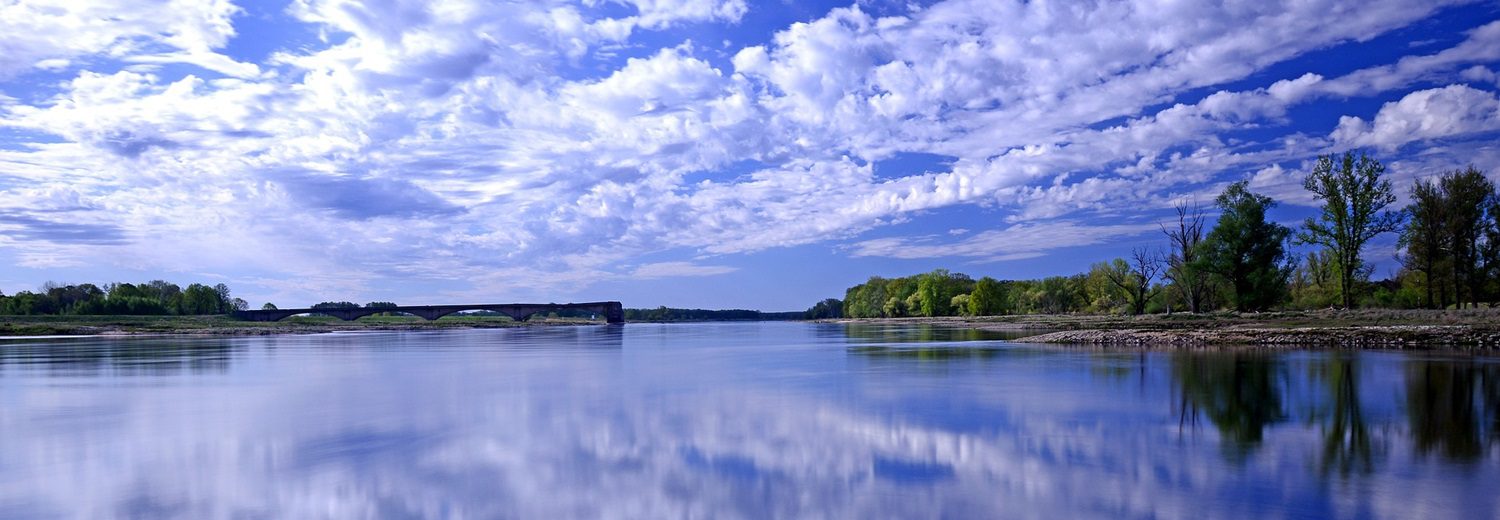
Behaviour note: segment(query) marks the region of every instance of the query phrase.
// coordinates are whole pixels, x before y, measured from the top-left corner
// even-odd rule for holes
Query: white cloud
[[[850,254],[857,257],[882,257],[904,259],[948,258],[972,258],[981,261],[1003,261],[1038,257],[1057,249],[1098,244],[1120,238],[1145,234],[1160,231],[1156,223],[1144,224],[1087,225],[1071,221],[1052,221],[1033,224],[1016,224],[1005,228],[979,232],[965,239],[954,242],[940,242],[933,237],[917,238],[885,238],[862,241],[852,245]]]
[[[1383,105],[1371,123],[1357,117],[1342,117],[1332,136],[1340,145],[1350,147],[1372,146],[1391,149],[1410,142],[1490,131],[1500,129],[1500,102],[1494,93],[1477,89],[1464,85],[1451,85],[1441,88],[1421,90],[1410,93],[1399,100]]]
[[[230,20],[241,10],[228,0],[31,0],[0,5],[0,50],[0,80],[34,68],[54,70],[68,66],[76,59],[87,59],[94,55],[129,58],[151,55],[153,61],[206,64],[221,72],[252,76],[259,71],[255,65],[236,62],[216,52],[236,33]]]
[[[714,265],[703,265],[682,261],[671,261],[639,265],[630,275],[634,279],[653,279],[679,277],[691,277],[714,276],[734,272],[738,269],[730,266]]]
[[[737,23],[749,8],[743,0],[628,0],[638,11],[635,22],[645,28],[658,29],[683,21],[709,21],[716,20]]]
[[[1420,82],[1441,80],[1458,68],[1469,64],[1500,59],[1500,21],[1488,23],[1469,32],[1464,41],[1453,47],[1433,54],[1403,57],[1394,64],[1370,67],[1321,84],[1320,89],[1331,94],[1347,97],[1369,95],[1402,87]]]
[[[1070,219],[1066,233],[1086,234],[1083,215],[1113,215],[1169,205],[1172,197],[1323,150],[1328,140],[1296,134],[1255,142],[1240,141],[1235,132],[1284,124],[1292,105],[1458,75],[1482,77],[1498,25],[1483,26],[1454,48],[1331,79],[1309,72],[1259,88],[1213,93],[1194,103],[1173,103],[1181,95],[1248,77],[1271,63],[1410,24],[1442,6],[1408,2],[1371,2],[1341,19],[1322,15],[1335,7],[1294,2],[1235,7],[1109,3],[1084,11],[1061,4],[954,0],[883,19],[854,6],[794,25],[730,54],[683,40],[659,49],[637,48],[636,34],[700,23],[739,23],[748,10],[743,1],[659,0],[600,10],[599,4],[300,0],[289,11],[323,33],[324,44],[284,50],[260,64],[242,64],[218,54],[233,33],[233,4],[195,4],[150,20],[136,13],[163,10],[159,4],[130,4],[138,10],[108,19],[109,9],[58,8],[56,17],[25,6],[0,7],[15,30],[0,35],[0,44],[18,51],[0,59],[0,75],[80,68],[69,81],[37,99],[0,101],[0,128],[49,137],[1,153],[0,208],[30,200],[18,186],[73,191],[92,205],[79,216],[140,231],[123,243],[97,249],[90,260],[153,269],[188,269],[193,262],[312,279],[339,289],[416,272],[456,273],[492,290],[514,290],[508,279],[567,280],[563,287],[583,287],[642,254],[669,251],[727,254],[843,239],[926,210],[959,204],[999,205],[1018,226],[1049,218]],[[954,157],[949,171],[877,173],[875,165],[900,153],[931,153]],[[158,62],[188,62],[221,74],[172,75]],[[358,276],[317,278],[339,264],[362,266]],[[255,254],[192,253],[191,241]],[[18,251],[43,252],[50,244],[7,243]],[[76,41],[59,37],[69,26],[88,27]],[[1039,246],[1019,252],[973,255],[1044,254]]]
[[[1500,75],[1486,67],[1481,65],[1476,65],[1462,71],[1461,76],[1463,79],[1474,82],[1485,82],[1500,85]]]

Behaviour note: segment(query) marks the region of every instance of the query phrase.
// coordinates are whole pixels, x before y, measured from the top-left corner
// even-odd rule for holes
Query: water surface
[[[1018,345],[975,331],[801,323],[734,323],[573,327],[230,338],[56,339],[0,343],[0,517],[9,518],[777,518],[1203,518],[1207,517],[1494,518],[1500,515],[1500,366],[1492,358],[1428,352],[1118,352]]]

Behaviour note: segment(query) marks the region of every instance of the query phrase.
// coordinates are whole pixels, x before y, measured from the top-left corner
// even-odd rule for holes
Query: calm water
[[[298,518],[852,518],[1299,517],[1496,518],[1500,513],[1500,365],[1490,358],[1431,353],[1113,353],[1023,346],[973,332],[786,323],[662,325],[264,337],[227,339],[47,340],[0,343],[0,518]]]

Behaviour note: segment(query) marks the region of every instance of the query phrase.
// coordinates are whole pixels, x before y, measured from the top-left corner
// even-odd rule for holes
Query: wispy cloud
[[[1016,224],[1005,228],[980,232],[962,240],[948,242],[936,236],[885,238],[856,242],[850,249],[850,254],[857,257],[870,256],[906,259],[939,258],[969,258],[981,261],[1000,261],[1034,258],[1058,249],[1098,244],[1121,238],[1159,231],[1158,224],[1085,225],[1070,221],[1053,221],[1036,224]]]
[[[734,272],[738,269],[730,266],[716,265],[705,265],[695,264],[691,262],[671,261],[640,265],[629,274],[636,279],[652,279],[678,277],[691,277],[712,276]]]

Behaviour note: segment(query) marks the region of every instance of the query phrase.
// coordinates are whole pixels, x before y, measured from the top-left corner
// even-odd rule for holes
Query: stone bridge
[[[532,304],[522,303],[500,304],[402,306],[374,308],[362,307],[358,308],[316,309],[312,308],[234,311],[230,315],[236,319],[248,321],[278,321],[287,317],[300,314],[318,313],[333,316],[346,321],[351,321],[364,316],[385,312],[401,312],[416,315],[428,320],[434,320],[459,311],[485,310],[499,312],[519,321],[523,321],[536,314],[567,310],[576,310],[596,313],[605,317],[606,322],[611,324],[624,323],[623,305],[617,301],[556,304]]]

